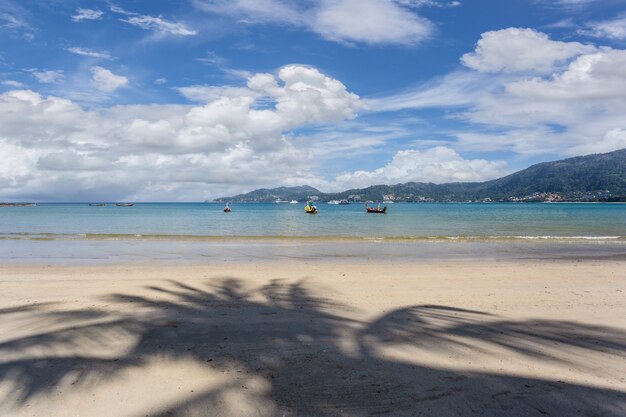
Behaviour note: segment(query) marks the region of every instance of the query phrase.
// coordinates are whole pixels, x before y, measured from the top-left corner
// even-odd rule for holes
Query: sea
[[[121,207],[109,202],[104,206],[91,206],[85,203],[41,203],[34,206],[0,206],[0,261],[39,259],[181,259],[211,259],[224,261],[273,257],[328,256],[341,258],[382,256],[386,253],[412,257],[471,257],[474,249],[482,255],[503,253],[524,256],[553,252],[557,255],[580,254],[619,256],[626,254],[626,204],[586,203],[402,203],[388,204],[387,214],[366,213],[363,204],[335,205],[320,203],[318,215],[305,214],[304,204],[250,203],[231,204],[231,213],[225,213],[221,203],[137,203],[129,207]],[[540,247],[534,242],[545,242]]]

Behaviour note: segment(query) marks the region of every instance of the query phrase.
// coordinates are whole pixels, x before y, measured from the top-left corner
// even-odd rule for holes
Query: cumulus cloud
[[[554,70],[557,65],[583,53],[592,52],[595,47],[575,42],[567,42],[553,41],[545,34],[532,29],[520,28],[509,28],[501,30],[486,32],[482,34],[474,52],[463,55],[460,61],[467,67],[482,72],[526,73],[530,72],[544,74],[549,73]]]
[[[79,22],[85,20],[98,20],[105,14],[101,11],[96,9],[78,8],[75,15],[70,18],[75,22]]]
[[[432,35],[435,26],[430,22],[416,13],[414,8],[443,3],[431,1],[348,0],[323,0],[319,2],[304,2],[284,0],[265,0],[261,1],[239,0],[195,0],[194,4],[200,9],[211,13],[228,15],[250,24],[263,23],[271,23],[286,24],[310,30],[329,40],[344,43],[362,43],[374,45],[393,44],[412,45],[423,41]]]
[[[105,59],[111,59],[112,57],[108,51],[96,51],[91,49],[78,47],[71,47],[66,50],[76,55],[86,56],[94,58]]]
[[[128,85],[130,81],[126,77],[114,74],[109,70],[99,66],[95,66],[90,69],[92,76],[92,80],[95,87],[99,90],[105,92],[112,92],[121,87]]]
[[[518,134],[502,138],[499,142],[504,147],[513,139],[518,142],[520,128],[526,131],[537,131],[537,127],[543,127],[544,133],[534,141],[525,141],[528,150],[537,152],[551,147],[559,153],[576,154],[582,150],[597,152],[619,149],[622,142],[616,139],[615,133],[626,128],[626,120],[623,116],[626,112],[626,74],[621,70],[626,64],[626,51],[606,49],[600,52],[578,56],[566,69],[547,78],[526,78],[507,83],[502,94],[488,96],[478,101],[466,115],[470,121],[493,126],[499,126],[514,129]]]
[[[482,159],[465,159],[453,149],[442,146],[437,146],[424,151],[412,150],[404,150],[397,152],[391,161],[384,166],[372,171],[358,171],[339,175],[335,180],[342,187],[352,187],[359,188],[374,184],[392,184],[410,182],[431,182],[435,183],[481,181],[496,178],[502,175],[506,164],[501,161],[489,161]]]
[[[313,174],[314,161],[309,151],[295,147],[289,133],[297,128],[313,123],[326,124],[354,117],[361,105],[358,97],[346,89],[344,85],[313,68],[287,65],[275,74],[257,74],[236,94],[222,95],[200,105],[139,105],[86,109],[69,100],[52,96],[46,97],[29,90],[18,90],[0,94],[0,152],[11,164],[0,167],[0,194],[5,198],[25,199],[30,198],[60,200],[116,199],[145,200],[196,200],[244,190],[254,185],[295,184],[321,180]],[[259,106],[260,100],[268,100],[266,104]]]
[[[395,95],[368,100],[367,104],[374,110],[416,109],[437,107],[444,108],[458,121],[467,123],[466,127],[448,132],[450,136],[456,137],[456,149],[487,152],[504,150],[522,154],[542,154],[575,155],[583,152],[603,152],[618,149],[623,145],[621,133],[626,127],[626,74],[622,70],[626,65],[626,50],[550,40],[547,35],[531,29],[510,28],[483,34],[474,52],[463,56],[462,61],[467,69],[453,72],[435,81]]]

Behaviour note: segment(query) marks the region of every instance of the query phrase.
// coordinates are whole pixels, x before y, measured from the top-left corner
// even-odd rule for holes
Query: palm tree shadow
[[[488,313],[445,306],[422,305],[395,310],[371,322],[349,319],[349,308],[318,296],[304,282],[288,283],[277,280],[260,288],[248,289],[238,279],[227,277],[199,288],[171,280],[167,285],[150,287],[148,296],[113,294],[106,299],[118,305],[132,304],[119,310],[138,312],[126,314],[95,310],[63,312],[41,309],[35,312],[20,307],[0,313],[6,317],[19,313],[41,323],[59,323],[59,316],[69,324],[0,343],[0,382],[9,382],[18,388],[6,401],[18,407],[36,395],[45,393],[69,381],[78,384],[112,378],[128,368],[145,366],[154,357],[191,360],[224,372],[234,369],[265,382],[263,391],[254,390],[235,382],[194,394],[185,401],[157,412],[152,417],[210,415],[215,405],[236,397],[247,401],[255,411],[247,415],[366,416],[375,415],[412,416],[420,415],[462,416],[474,413],[484,416],[568,415],[609,416],[626,416],[626,395],[624,390],[612,390],[559,381],[484,372],[463,372],[418,364],[387,356],[384,349],[392,347],[442,352],[474,352],[493,349],[510,351],[528,359],[583,365],[587,355],[600,354],[623,360],[626,350],[626,333],[619,329],[548,320],[514,322],[502,320]],[[564,350],[572,351],[573,355],[559,355]],[[94,355],[94,348],[108,353]],[[118,348],[119,340],[125,340],[123,348]]]

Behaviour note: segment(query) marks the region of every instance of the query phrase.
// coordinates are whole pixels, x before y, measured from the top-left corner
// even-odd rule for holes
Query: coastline
[[[110,261],[104,264],[0,265],[0,414],[10,416],[66,416],[69,409],[76,416],[164,417],[221,416],[362,416],[380,414],[409,417],[415,415],[464,416],[475,412],[482,416],[573,415],[622,416],[626,410],[626,302],[626,259],[512,259],[436,260],[351,258],[343,262],[313,257],[306,259],[276,259],[271,262],[176,263]]]
[[[131,264],[161,264],[208,265],[224,263],[235,264],[273,263],[292,260],[315,262],[347,263],[352,262],[380,262],[384,263],[407,262],[425,263],[433,261],[446,262],[476,261],[613,259],[626,259],[626,241],[620,238],[606,237],[573,237],[477,238],[406,239],[335,237],[330,238],[320,237],[299,238],[287,237],[209,237],[187,238],[117,237],[92,239],[84,238],[0,239],[0,264],[13,265],[104,265]]]

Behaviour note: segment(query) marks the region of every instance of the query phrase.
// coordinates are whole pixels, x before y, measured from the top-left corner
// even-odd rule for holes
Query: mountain
[[[388,199],[398,201],[617,201],[626,200],[626,148],[609,153],[582,156],[551,162],[540,163],[504,177],[486,182],[437,184],[413,182],[393,185],[376,185],[361,189],[352,189],[337,193],[324,193],[312,187],[285,187],[256,190],[249,193],[217,200],[222,201],[243,202],[285,200],[295,199],[300,201],[315,194],[322,201],[347,199],[354,201],[378,201]]]
[[[303,201],[311,196],[320,196],[325,194],[315,188],[308,186],[296,186],[292,187],[281,187],[270,189],[258,189],[251,192],[230,197],[217,199],[214,201],[223,202],[229,201],[232,202],[273,202],[277,200],[294,200]]]
[[[508,194],[524,195],[536,192],[555,192],[562,193],[591,192],[601,190],[607,190],[614,194],[622,196],[626,195],[626,148],[609,153],[581,156],[553,162],[540,163],[518,172],[499,179],[484,183],[487,191],[491,196],[502,197]]]

